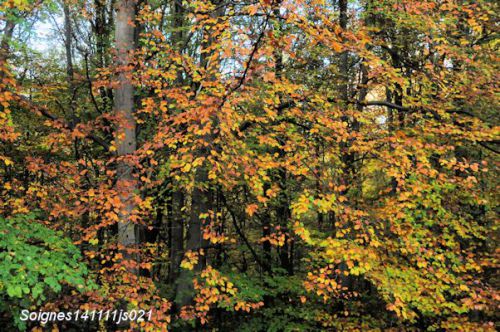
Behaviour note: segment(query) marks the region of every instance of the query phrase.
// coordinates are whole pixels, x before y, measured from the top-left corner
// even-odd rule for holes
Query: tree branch
[[[411,111],[411,109],[403,106],[399,105],[386,101],[367,101],[363,102],[360,102],[361,105],[366,106],[383,106],[402,111],[409,112]]]
[[[48,111],[47,108],[39,105],[36,105],[25,97],[20,95],[16,95],[17,98],[20,105],[21,106],[26,109],[30,109],[34,110],[42,115],[47,118],[53,121],[60,121],[59,118]],[[100,145],[108,151],[110,146],[105,140],[96,135],[92,133],[87,133],[87,137],[96,143]],[[75,127],[75,125],[71,125],[63,122],[64,129],[65,128],[72,131]]]
[[[230,207],[226,200],[225,196],[222,193],[222,199],[231,216],[232,222],[235,229],[239,236],[243,241],[248,248],[258,265],[264,270],[264,266],[259,258],[258,254],[257,254],[240,228],[237,223],[236,216],[234,212]]]
[[[500,154],[500,151],[497,150],[491,147],[490,147],[484,143],[482,142],[477,142],[478,144],[484,148],[497,154]]]

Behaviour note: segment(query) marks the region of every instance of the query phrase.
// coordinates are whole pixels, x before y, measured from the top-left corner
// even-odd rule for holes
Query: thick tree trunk
[[[201,250],[207,247],[207,241],[203,239],[203,222],[199,215],[208,213],[212,199],[210,189],[199,188],[208,182],[208,173],[205,165],[196,170],[195,179],[196,186],[192,193],[191,210],[189,220],[189,225],[187,231],[186,250],[198,254],[198,260],[192,271],[182,268],[180,270],[179,276],[176,282],[176,289],[175,304],[180,308],[183,306],[191,304],[193,300],[194,290],[192,279],[197,274],[202,271],[206,264],[206,250],[203,254]]]
[[[198,255],[198,261],[192,271],[182,268],[180,270],[178,279],[176,285],[175,303],[179,308],[186,305],[192,304],[194,294],[193,281],[192,283],[193,276],[202,271],[206,265],[206,249],[209,241],[203,239],[203,222],[199,215],[206,214],[210,211],[213,200],[213,189],[209,183],[207,158],[210,152],[206,146],[197,151],[197,157],[205,157],[205,162],[195,170],[195,184],[192,192],[191,201],[191,209],[187,231],[186,242],[186,250],[194,253]],[[200,58],[200,66],[206,69],[209,65],[208,60],[212,55],[202,51]],[[206,50],[215,41],[210,34],[207,39],[202,42],[201,49]],[[200,138],[205,141],[206,145],[210,146],[214,138],[213,131]],[[219,6],[211,15],[216,20],[225,10],[224,6]],[[212,128],[217,128],[217,120],[216,115],[211,116]],[[204,31],[204,33],[212,33],[209,25]],[[197,96],[201,91],[201,85],[198,89]],[[216,4],[220,5],[219,0]],[[215,78],[206,78],[209,80]]]
[[[118,243],[126,248],[137,244],[136,229],[135,225],[131,219],[132,212],[136,206],[134,199],[134,192],[137,188],[137,183],[132,174],[133,168],[125,158],[136,151],[136,121],[134,115],[134,90],[129,73],[125,68],[131,60],[131,52],[134,47],[134,28],[131,23],[135,20],[135,4],[133,0],[122,0],[118,2],[116,21],[115,39],[117,52],[116,59],[116,64],[119,69],[118,80],[118,84],[114,94],[114,112],[119,118],[117,145],[117,156],[124,158],[119,161],[117,168],[117,182],[116,186],[122,206],[119,214],[118,233]],[[124,254],[125,259],[130,259],[133,257]],[[130,271],[136,273],[133,269]]]

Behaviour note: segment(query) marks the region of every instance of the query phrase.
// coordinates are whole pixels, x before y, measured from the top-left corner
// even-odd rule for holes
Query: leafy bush
[[[93,284],[85,279],[88,273],[86,266],[80,262],[81,256],[79,250],[69,239],[54,231],[36,222],[34,213],[29,215],[22,215],[7,219],[0,217],[0,295],[2,299],[0,303],[0,311],[12,316],[18,328],[24,329],[24,323],[19,320],[19,313],[22,308],[27,308],[33,305],[40,305],[50,293],[59,293],[65,285],[71,286],[81,291],[91,288]]]

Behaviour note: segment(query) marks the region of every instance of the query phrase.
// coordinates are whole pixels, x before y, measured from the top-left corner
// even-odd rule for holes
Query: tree
[[[120,199],[121,207],[119,215],[118,230],[118,243],[126,248],[138,244],[135,224],[132,217],[132,213],[136,206],[134,199],[134,192],[137,187],[136,180],[133,175],[134,168],[130,156],[135,152],[137,147],[136,136],[136,122],[134,114],[134,90],[130,75],[129,68],[132,59],[134,47],[134,37],[135,5],[134,1],[125,0],[117,3],[117,10],[115,38],[117,56],[118,85],[114,92],[114,102],[113,109],[118,119],[118,123],[116,139],[116,149],[117,155],[120,159],[117,166],[117,175],[116,189]],[[130,258],[129,254],[125,254],[124,258]],[[131,271],[136,270],[131,267]]]
[[[75,293],[71,284],[61,282],[59,291],[34,304],[37,308],[106,309],[113,308],[154,310],[151,321],[124,323],[55,324],[59,328],[171,330],[210,329],[224,331],[448,330],[493,331],[497,296],[495,273],[498,139],[496,81],[497,36],[496,3],[485,1],[386,0],[292,1],[62,1],[58,2],[4,1],[1,6],[4,19],[0,64],[0,167],[0,216],[9,222],[36,209],[37,221],[29,220],[18,236],[35,234],[42,221],[45,233],[71,239],[90,272],[80,277],[95,280],[96,288]],[[53,50],[41,53],[31,49],[29,24],[53,24]],[[44,246],[35,249],[44,256]]]

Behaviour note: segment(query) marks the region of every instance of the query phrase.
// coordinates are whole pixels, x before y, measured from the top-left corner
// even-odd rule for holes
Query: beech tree
[[[160,331],[216,330],[221,331],[496,331],[498,298],[496,266],[498,132],[498,4],[492,1],[432,0],[298,0],[213,1],[157,0],[5,0],[0,2],[0,219],[0,255],[6,260],[0,273],[0,322],[7,330]],[[147,319],[118,322],[111,319],[49,322],[45,327],[34,321],[19,323],[20,308],[42,311],[152,310]],[[42,30],[50,32],[43,46],[38,35]]]

